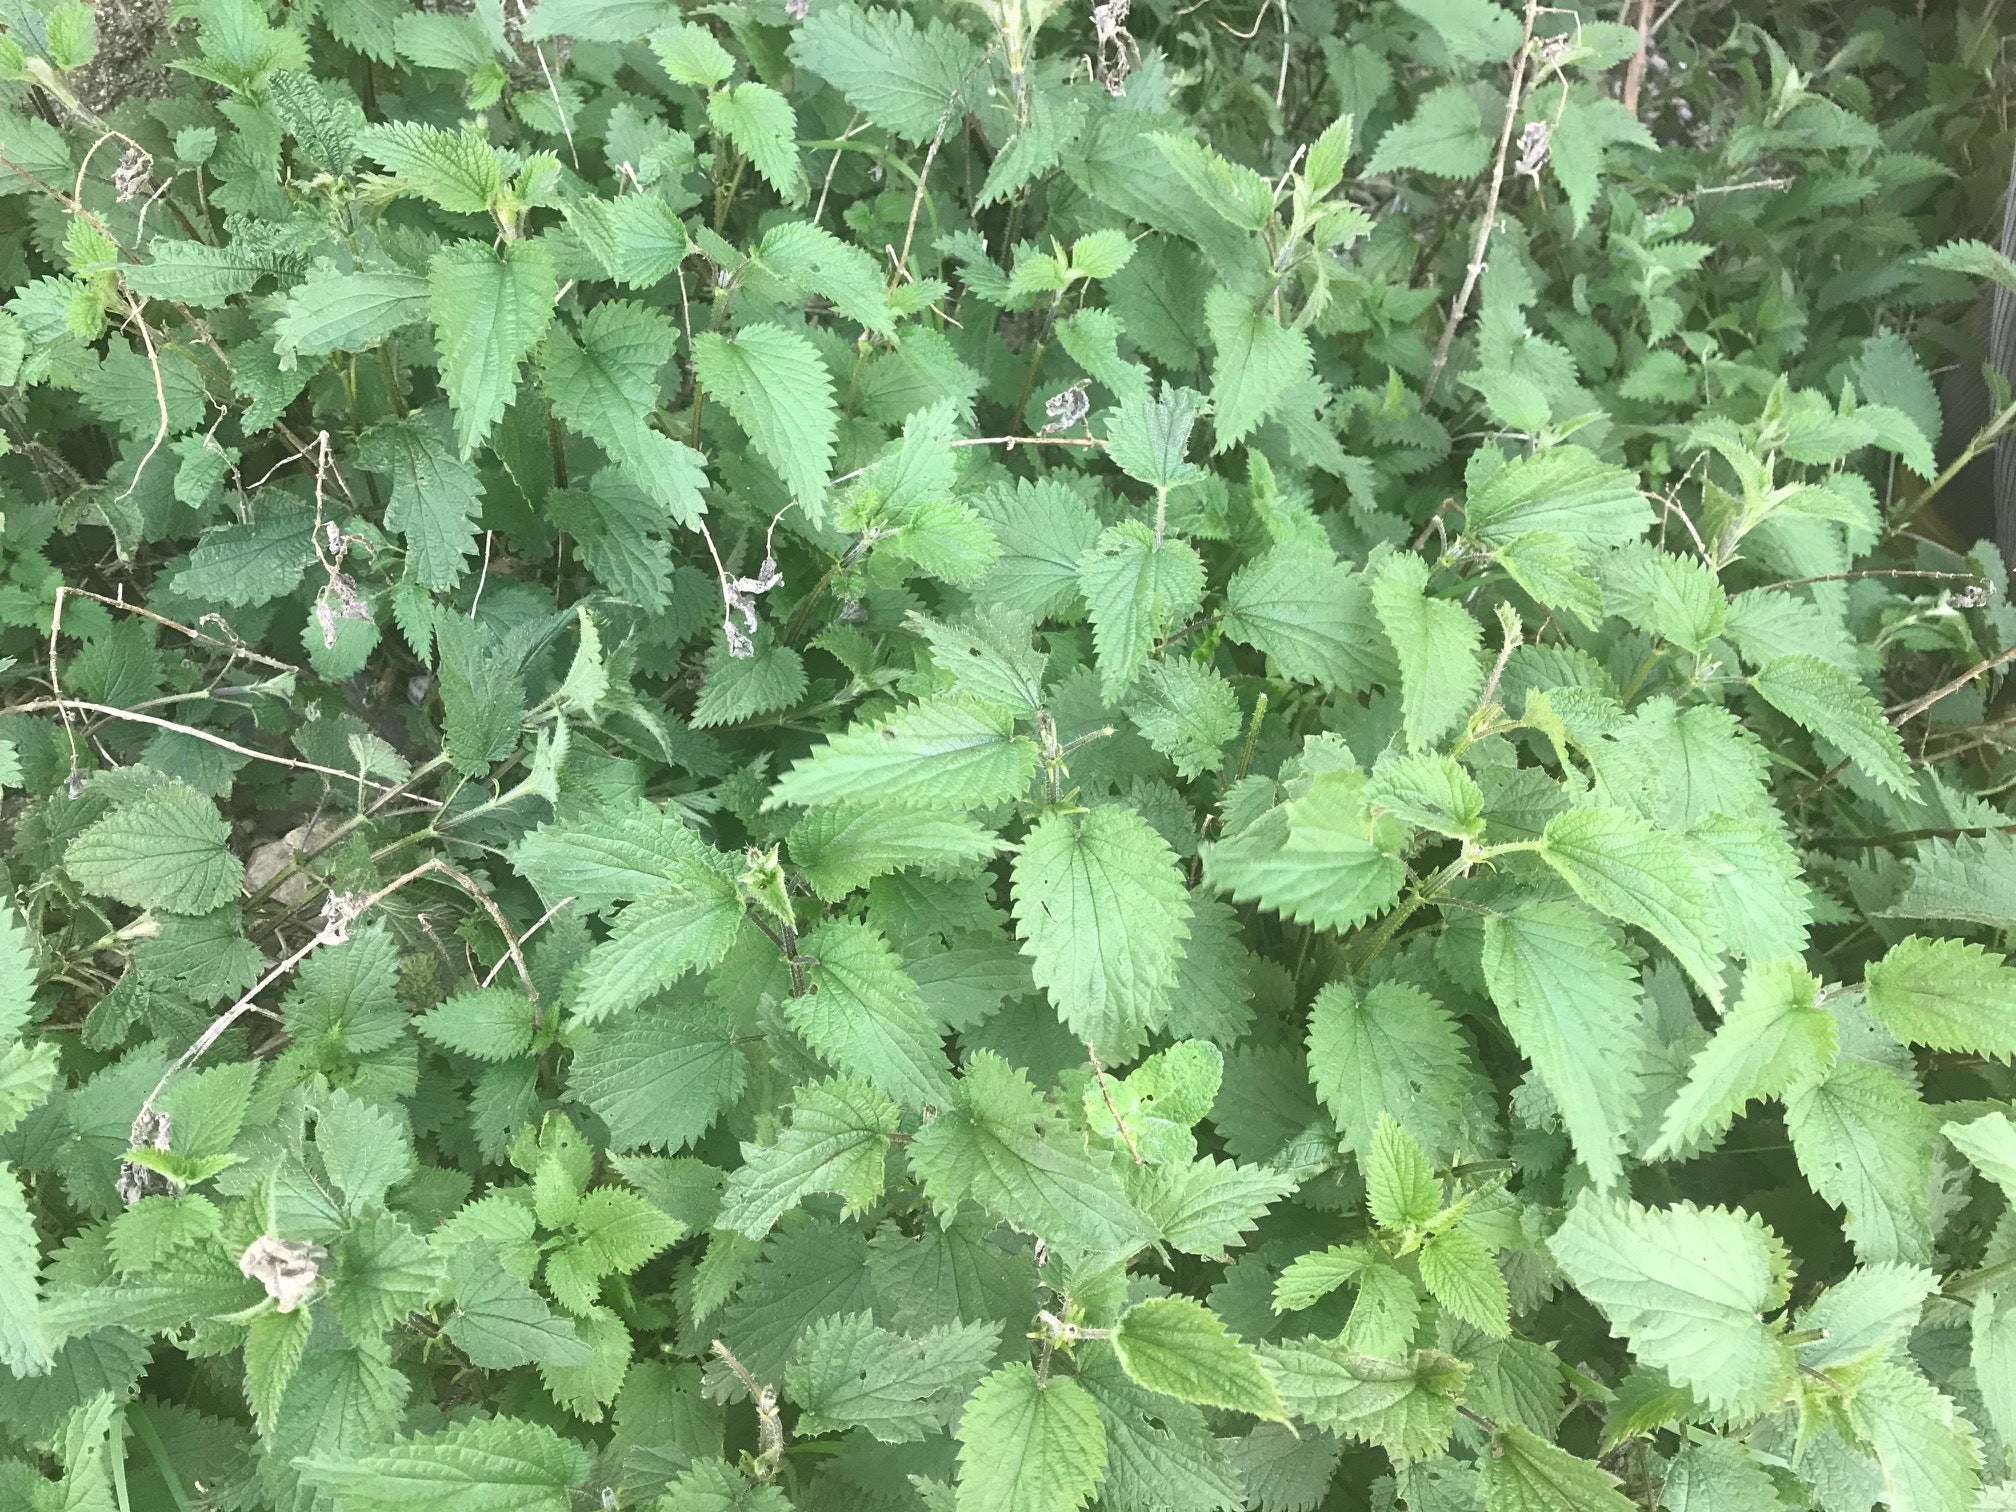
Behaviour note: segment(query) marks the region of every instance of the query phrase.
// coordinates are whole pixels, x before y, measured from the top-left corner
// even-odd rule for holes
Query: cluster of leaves
[[[0,0],[0,766],[9,896],[0,916],[0,1507],[874,1512],[1627,1512],[1993,1512],[2016,1505],[2016,970],[1995,948],[2016,926],[2016,734],[1996,699],[2016,638],[2002,562],[1926,534],[1958,467],[2016,421],[2003,388],[1981,433],[1948,423],[1933,373],[1972,365],[1967,308],[2016,266],[1968,236],[2007,175],[1994,3],[1635,7],[1417,0],[1275,0],[1246,33],[1178,0],[738,3],[177,0],[158,27],[160,97],[98,98],[93,51],[131,49],[120,7]]]

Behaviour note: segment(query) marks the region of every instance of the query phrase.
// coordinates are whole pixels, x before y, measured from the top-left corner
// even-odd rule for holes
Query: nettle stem
[[[758,1383],[754,1376],[722,1340],[716,1338],[711,1345],[712,1352],[719,1357],[749,1393],[758,1416],[759,1449],[751,1464],[751,1475],[761,1484],[769,1484],[780,1470],[786,1447],[786,1438],[778,1405],[778,1395],[775,1386]]]

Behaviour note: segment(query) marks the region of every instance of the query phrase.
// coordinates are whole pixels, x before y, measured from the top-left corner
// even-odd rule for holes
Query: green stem
[[[1934,497],[2016,423],[2016,404],[2012,404],[1996,415],[1967,444],[1962,450],[1912,502],[1891,528],[1891,534],[1899,534],[1908,529]]]
[[[347,819],[318,844],[303,849],[283,868],[247,898],[245,906],[249,911],[264,902],[288,879],[378,814],[396,798],[448,762],[446,752],[436,755],[415,769],[403,782],[379,795],[370,808]]]
[[[728,214],[739,191],[748,163],[747,157],[738,153],[733,174],[724,189],[717,189],[713,225],[716,234],[721,234]]]
[[[1949,1298],[1964,1300],[1984,1291],[1993,1289],[2016,1276],[2016,1258],[1986,1266],[1969,1274],[1950,1279],[1941,1287],[1941,1294]]]
[[[1036,379],[1038,367],[1047,350],[1047,336],[1037,339],[1032,348],[1031,355],[1018,396],[1012,411],[1012,425],[1019,428]]]
[[[1666,654],[1662,647],[1647,654],[1620,695],[1619,702],[1628,707],[1633,697],[1639,692]]]
[[[1535,848],[1536,843],[1523,842],[1510,847],[1495,847],[1482,852],[1469,850],[1417,885],[1396,909],[1385,918],[1374,932],[1354,954],[1351,962],[1353,969],[1361,969],[1380,953],[1405,923],[1422,907],[1432,901],[1452,883],[1468,872],[1477,861],[1512,848]]]

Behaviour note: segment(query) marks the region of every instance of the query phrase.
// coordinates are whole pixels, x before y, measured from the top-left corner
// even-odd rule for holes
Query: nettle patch
[[[2011,612],[2001,560],[1936,538],[1949,486],[2016,421],[1999,378],[1969,421],[1983,290],[2016,291],[2016,266],[1978,239],[2008,168],[1994,6],[1504,6],[1488,0],[1267,0],[1254,15],[1159,0],[733,4],[179,0],[166,11],[10,0],[0,11],[0,768],[0,1503],[11,1508],[858,1512],[2007,1510],[2016,1421],[2016,972],[1996,949],[2016,922]]]

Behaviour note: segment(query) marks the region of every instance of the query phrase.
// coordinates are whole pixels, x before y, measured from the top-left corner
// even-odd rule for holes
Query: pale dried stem
[[[1540,9],[1539,0],[1525,0],[1522,42],[1516,55],[1503,120],[1494,158],[1485,207],[1462,284],[1442,331],[1422,393],[1423,407],[1432,400],[1451,348],[1486,264],[1489,241],[1495,227],[1514,128],[1523,99],[1534,42],[1534,28]]]
[[[773,1386],[761,1384],[721,1339],[715,1339],[711,1346],[712,1352],[721,1359],[749,1393],[758,1415],[759,1423],[759,1450],[753,1467],[757,1481],[766,1484],[774,1478],[780,1468],[786,1445],[785,1435],[777,1402],[777,1392]]]
[[[1107,1077],[1092,1042],[1087,1040],[1085,1046],[1103,1101],[1132,1157],[1134,1164],[1138,1166],[1145,1164],[1143,1157],[1111,1094]]]
[[[572,894],[550,906],[518,939],[520,949],[548,923],[577,900]],[[512,956],[507,952],[506,956],[498,960],[481,980],[481,986],[488,988],[506,965],[512,962]]]
[[[189,637],[226,651],[232,659],[242,659],[283,673],[298,672],[298,667],[253,651],[241,641],[220,639],[201,630],[178,622],[141,606],[74,586],[60,585],[57,590],[58,597],[83,598],[126,613],[134,614]],[[221,616],[205,616],[205,620],[215,618],[222,624]]]
[[[171,423],[158,354],[144,314],[145,300],[129,297],[128,308],[133,323],[139,331],[150,370],[158,411],[157,430],[126,488],[117,498],[117,502],[123,502],[133,494],[151,462],[167,439]]]
[[[1646,68],[1653,15],[1653,0],[1639,0],[1637,18],[1637,46],[1628,64],[1622,90],[1621,104],[1633,117],[1637,116],[1641,91]]]
[[[890,287],[895,287],[907,278],[907,260],[912,246],[916,225],[928,185],[928,176],[951,119],[950,106],[942,114],[919,171],[906,226],[905,236],[890,277]]]
[[[822,184],[820,195],[816,205],[813,224],[816,228],[821,222],[833,179],[844,149],[837,147],[833,151]],[[837,140],[844,143],[867,128],[869,123],[863,121],[857,111],[846,129]]]
[[[1899,727],[1931,708],[1935,704],[1979,678],[2016,660],[2016,648],[2011,648],[1984,660],[1953,679],[1887,712],[1892,727]]]
[[[85,700],[58,697],[30,701],[7,707],[3,712],[17,714],[56,711],[67,716],[71,712],[91,713],[111,720],[137,723],[182,734],[243,757],[300,771],[322,774],[388,794],[400,792],[402,787],[363,777],[357,772],[344,770],[297,758],[287,757],[245,746],[201,728],[135,711]],[[415,801],[438,807],[435,801],[416,797]]]
[[[342,943],[357,920],[374,907],[425,875],[436,874],[450,878],[486,911],[505,938],[509,959],[516,967],[528,997],[537,1006],[539,999],[517,941],[498,907],[470,877],[438,858],[430,858],[359,900],[340,900],[331,892],[329,916],[321,929],[262,975],[248,991],[218,1015],[196,1040],[165,1070],[135,1116],[133,1142],[143,1142],[142,1129],[151,1125],[158,1100],[178,1073],[202,1057],[237,1020],[255,1008],[257,996],[293,970],[321,946]]]

